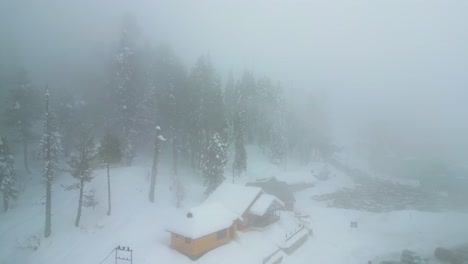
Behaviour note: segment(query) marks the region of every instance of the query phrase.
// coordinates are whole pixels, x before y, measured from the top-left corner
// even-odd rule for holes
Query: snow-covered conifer
[[[270,158],[273,164],[284,165],[285,160],[288,149],[288,145],[286,115],[284,107],[284,102],[280,96],[277,100],[278,100],[277,106],[274,110],[274,115],[273,121],[270,132],[270,151],[271,149]]]
[[[49,98],[50,95],[47,89],[46,96],[46,110],[45,115],[43,119],[43,133],[41,137],[37,154],[37,157],[45,162],[43,169],[43,175],[46,181],[52,180],[54,175],[56,171],[58,162],[63,151],[61,143],[61,135],[58,130],[56,125],[54,112],[50,111]]]
[[[247,153],[245,149],[244,129],[244,125],[241,119],[240,118],[236,118],[234,122],[234,150],[235,150],[233,166],[233,176],[235,176],[239,177],[242,173],[246,171],[247,167]]]
[[[96,152],[94,143],[89,130],[86,130],[81,133],[78,145],[77,146],[76,152],[70,159],[69,163],[71,170],[71,176],[76,180],[75,184],[71,185],[68,189],[79,190],[79,200],[76,219],[75,222],[75,226],[78,227],[80,221],[83,202],[84,187],[86,183],[90,182],[93,178],[93,174],[92,161],[94,160]]]
[[[158,165],[160,149],[160,143],[166,141],[166,139],[162,136],[161,132],[161,128],[157,125],[155,129],[155,134],[153,150],[153,162],[152,167],[151,178],[149,194],[149,200],[152,204],[154,201],[154,194],[155,190],[156,180]]]
[[[107,215],[111,215],[111,195],[110,174],[110,164],[118,162],[122,159],[122,154],[121,145],[119,139],[115,136],[111,134],[107,134],[102,138],[98,153],[100,158],[106,165],[107,170],[108,194],[108,208]]]
[[[9,145],[4,137],[0,137],[0,190],[3,194],[4,211],[7,211],[9,207],[9,201],[15,199],[17,192],[15,186],[15,176],[16,176],[14,168],[14,159],[10,151]]]
[[[260,140],[257,135],[258,127],[258,123],[262,120],[259,120],[259,111],[262,106],[258,100],[258,86],[254,76],[251,72],[245,71],[241,79],[236,83],[235,87],[234,100],[235,108],[234,113],[240,117],[244,122],[244,129],[245,135],[244,135],[248,142],[252,142],[257,139]]]
[[[129,16],[124,18],[122,27],[119,47],[114,56],[111,80],[111,97],[113,108],[111,112],[113,116],[118,117],[111,121],[119,130],[122,141],[122,150],[123,158],[127,165],[131,165],[134,158],[136,156],[135,143],[138,133],[135,120],[140,97],[138,96],[140,91],[139,86],[139,74],[136,44],[136,40],[138,35],[138,27],[134,17]]]
[[[27,172],[30,173],[28,162],[28,149],[29,143],[33,134],[32,127],[36,121],[40,118],[40,104],[38,100],[37,92],[33,88],[26,71],[22,70],[18,75],[13,87],[10,91],[4,119],[6,126],[16,129],[19,139],[22,144],[23,152],[24,166]]]
[[[53,114],[49,108],[49,91],[48,88],[45,95],[46,99],[45,105],[44,130],[40,143],[37,155],[40,159],[44,161],[43,176],[46,186],[46,192],[45,237],[49,237],[51,233],[51,207],[52,185],[53,177],[56,171],[59,158],[62,152],[61,141],[61,137],[56,127]]]
[[[215,190],[224,180],[224,171],[227,160],[227,146],[224,140],[219,133],[215,132],[208,142],[207,147],[202,158],[202,172],[205,179],[205,184],[206,188],[205,194],[209,194]]]
[[[196,64],[192,70],[190,78],[191,93],[190,104],[191,108],[191,113],[189,117],[189,121],[191,125],[190,130],[190,142],[192,158],[192,163],[195,169],[200,169],[202,165],[206,142],[210,142],[212,135],[216,132],[221,133],[225,133],[226,127],[226,122],[224,112],[224,107],[223,94],[221,88],[221,84],[220,77],[213,66],[208,56],[202,56],[197,60]]]

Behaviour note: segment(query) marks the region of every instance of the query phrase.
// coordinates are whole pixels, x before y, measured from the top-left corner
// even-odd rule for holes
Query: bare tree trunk
[[[45,231],[45,235],[44,233],[45,239],[51,235],[51,187],[52,183],[51,158],[51,143],[50,122],[49,105],[49,101],[48,92],[47,90],[46,101],[46,133],[48,133],[47,138],[46,147],[47,145],[46,156],[46,163],[47,161],[46,168],[46,208]]]
[[[109,169],[110,165],[108,161],[107,164],[107,171],[108,187],[108,210],[107,215],[110,216],[111,212],[111,195],[110,178],[110,172],[109,174],[110,167]]]
[[[178,145],[177,137],[175,129],[172,129],[172,142],[173,166],[173,172],[176,177],[178,173],[177,167],[178,159],[178,150],[177,143]]]
[[[7,193],[5,190],[3,193],[3,197],[4,211],[6,212],[8,209],[8,198]]]
[[[195,169],[195,154],[194,154],[195,152],[193,146],[193,144],[190,152],[190,155],[191,167],[194,171]]]
[[[153,171],[152,171],[150,187],[149,196],[149,201],[152,203],[154,203],[154,197],[155,187],[156,177],[156,173],[154,169],[154,165],[153,167]]]
[[[234,185],[235,181],[236,172],[235,174],[235,168],[233,165],[232,174],[232,182]]]
[[[45,231],[44,235],[46,238],[50,236],[51,234],[51,180],[47,180],[46,183],[46,212],[45,227]]]
[[[151,178],[150,188],[149,195],[149,201],[154,204],[154,196],[156,179],[157,173],[158,163],[159,151],[160,147],[159,130],[156,130],[154,142],[154,149],[153,160]]]
[[[24,165],[27,173],[30,174],[31,172],[28,165],[28,148],[27,139],[23,134],[23,155]]]
[[[201,144],[201,140],[197,141],[197,139],[192,138],[190,142],[191,154],[191,164],[193,171],[197,174],[198,174],[200,167],[200,157],[201,151],[200,151],[202,142]]]
[[[78,208],[77,215],[75,223],[75,226],[78,227],[79,225],[80,220],[81,216],[82,205],[83,197],[84,181],[82,180],[81,179],[80,186],[79,203]]]

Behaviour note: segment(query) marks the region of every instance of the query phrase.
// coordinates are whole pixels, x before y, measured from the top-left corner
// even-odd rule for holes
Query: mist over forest
[[[111,212],[109,171],[114,166],[130,167],[151,162],[149,201],[157,201],[158,168],[175,179],[170,185],[171,192],[182,186],[177,175],[185,175],[192,181],[203,183],[203,193],[208,196],[225,181],[238,181],[256,169],[259,152],[278,170],[273,176],[319,162],[325,168],[333,166],[349,173],[364,172],[369,175],[401,180],[417,181],[427,191],[435,193],[463,193],[468,186],[468,30],[468,1],[405,0],[385,1],[357,0],[272,1],[104,0],[100,1],[2,0],[0,4],[0,144],[1,190],[6,211],[37,176],[47,188],[46,214],[50,214],[50,197],[56,175],[71,174],[74,182],[64,189],[79,190],[79,208],[75,226],[80,226],[81,209],[88,183],[93,179],[93,170],[107,168],[109,195],[108,216]],[[182,207],[182,197],[176,204]]]
[[[263,78],[269,78],[272,85],[279,85],[288,106],[287,112],[301,119],[300,123],[311,123],[309,130],[326,130],[328,142],[362,150],[373,144],[382,145],[380,151],[402,156],[434,156],[423,158],[460,163],[465,156],[467,127],[462,120],[468,112],[463,105],[466,98],[466,84],[467,38],[464,27],[466,4],[455,1],[443,3],[432,1],[423,3],[398,1],[390,3],[370,3],[366,1],[343,1],[339,3],[311,2],[284,3],[279,1],[272,3],[238,1],[225,4],[210,0],[195,4],[184,1],[99,1],[62,2],[52,1],[3,1],[2,6],[2,41],[1,58],[3,107],[7,106],[8,94],[20,69],[25,69],[34,88],[42,92],[47,84],[55,93],[53,101],[64,102],[59,96],[68,96],[86,103],[88,110],[100,112],[110,104],[104,97],[112,88],[112,66],[122,44],[125,17],[131,17],[134,34],[130,36],[138,69],[137,78],[157,79],[157,64],[164,64],[157,56],[175,56],[182,78],[189,79],[201,57],[209,58],[224,97],[229,78],[238,84],[247,74],[251,74],[257,83]],[[168,89],[162,84],[149,84],[147,80],[138,80],[139,84],[134,85],[140,97],[152,86],[159,90]],[[98,132],[102,129],[103,121],[93,114],[93,122]],[[185,86],[190,90],[190,81]]]
[[[277,164],[291,160],[306,163],[313,159],[326,159],[343,150],[349,159],[367,162],[376,172],[398,177],[439,177],[454,168],[464,167],[468,144],[464,136],[468,131],[466,123],[467,76],[466,71],[468,56],[465,12],[468,5],[457,1],[441,2],[400,1],[372,3],[368,1],[342,1],[331,3],[323,1],[287,3],[279,1],[273,3],[240,1],[230,2],[204,1],[196,4],[185,1],[88,1],[70,2],[48,1],[2,1],[0,10],[2,19],[1,29],[0,72],[2,107],[2,135],[7,136],[17,149],[24,140],[34,148],[39,142],[45,88],[51,89],[50,102],[68,156],[76,142],[77,132],[82,125],[92,126],[93,136],[99,138],[111,131],[134,153],[129,156],[150,156],[153,129],[157,124],[172,144],[163,146],[172,156],[194,165],[203,148],[199,143],[208,140],[212,133],[220,133],[227,144],[234,143],[236,122],[240,121],[246,143],[261,146]],[[17,120],[7,112],[19,104],[13,90],[26,85],[31,93],[28,139],[23,140],[14,124]]]

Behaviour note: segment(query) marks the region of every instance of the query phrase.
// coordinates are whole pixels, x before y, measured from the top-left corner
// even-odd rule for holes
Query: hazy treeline
[[[18,64],[2,65],[1,91],[2,97],[2,113],[1,134],[6,136],[15,148],[17,156],[24,151],[25,157],[31,157],[36,150],[41,132],[39,123],[44,111],[44,96],[46,86],[50,91],[50,107],[55,116],[63,147],[63,156],[68,157],[73,152],[83,125],[90,127],[94,137],[99,138],[108,133],[116,135],[122,141],[124,162],[129,166],[136,155],[151,155],[151,148],[156,126],[160,126],[164,137],[168,139],[167,144],[162,144],[163,154],[171,157],[173,172],[177,173],[178,164],[190,166],[198,173],[201,169],[204,150],[215,133],[219,134],[228,149],[234,145],[237,131],[241,130],[243,144],[254,144],[261,147],[274,164],[282,164],[290,157],[299,159],[303,162],[329,154],[331,150],[329,125],[319,103],[312,98],[301,107],[302,112],[293,111],[287,100],[288,88],[267,76],[258,76],[247,70],[239,77],[228,73],[225,79],[212,63],[209,55],[201,55],[193,66],[184,65],[170,45],[148,43],[135,18],[127,15],[121,22],[118,40],[109,50],[109,56],[98,56],[92,69],[99,69],[89,75],[71,70],[66,75],[71,77],[69,87],[54,87],[44,83],[37,83],[29,77],[27,68]]]

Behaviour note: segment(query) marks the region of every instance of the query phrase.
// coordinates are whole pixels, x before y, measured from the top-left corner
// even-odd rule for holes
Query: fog
[[[467,153],[468,79],[468,16],[468,3],[464,1],[373,1],[369,0],[311,1],[190,1],[185,0],[156,1],[92,0],[75,1],[29,0],[13,1],[5,0],[0,3],[2,65],[16,65],[27,69],[33,82],[39,86],[76,87],[77,76],[92,75],[101,70],[94,62],[107,56],[118,41],[119,24],[123,15],[129,14],[135,17],[141,29],[142,41],[156,45],[162,42],[170,44],[189,70],[200,55],[209,54],[215,66],[222,75],[225,83],[230,71],[239,77],[246,68],[257,76],[268,75],[282,84],[290,102],[300,101],[304,103],[312,94],[322,100],[332,124],[333,138],[336,144],[354,147],[366,135],[368,127],[379,126],[403,145],[412,145],[419,151],[434,150],[452,160],[462,162]]]
[[[457,264],[468,263],[468,69],[468,0],[61,0],[0,0],[0,189],[3,208],[0,212],[0,263],[106,263],[124,261],[139,263],[194,263],[268,263],[345,263],[444,263]]]

